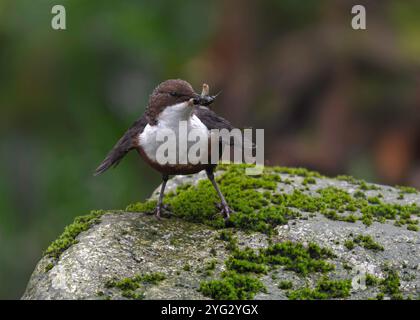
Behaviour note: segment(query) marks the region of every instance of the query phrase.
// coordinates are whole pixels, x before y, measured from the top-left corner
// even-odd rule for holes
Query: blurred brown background
[[[118,169],[98,178],[92,178],[92,171],[123,132],[144,110],[152,88],[167,78],[182,78],[191,82],[198,92],[203,82],[209,83],[212,91],[224,90],[213,109],[239,127],[265,128],[266,163],[274,165],[301,166],[317,170],[326,175],[348,174],[378,183],[411,185],[420,188],[420,1],[306,1],[284,0],[252,1],[248,0],[218,1],[100,1],[0,0],[0,298],[17,298],[22,294],[31,272],[44,249],[74,217],[97,208],[124,208],[128,203],[144,199],[159,183],[159,176],[140,161],[136,154],[129,155]],[[67,9],[67,31],[54,31],[51,27],[51,7],[62,3]],[[352,30],[351,25],[351,7],[356,4],[364,4],[367,12],[367,30]]]

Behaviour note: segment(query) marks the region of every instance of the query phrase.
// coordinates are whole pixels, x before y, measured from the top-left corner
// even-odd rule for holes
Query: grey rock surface
[[[96,299],[100,297],[98,293],[105,291],[104,283],[114,278],[121,278],[132,277],[137,274],[159,272],[165,273],[167,279],[158,285],[147,288],[146,299],[195,299],[203,297],[195,290],[200,280],[200,276],[195,269],[211,257],[209,253],[210,248],[217,247],[217,258],[223,259],[224,253],[224,245],[215,243],[212,238],[215,232],[207,229],[199,225],[173,219],[158,221],[152,216],[141,213],[118,213],[104,215],[99,223],[86,232],[80,234],[78,238],[79,242],[71,247],[62,254],[57,264],[50,271],[44,272],[50,260],[44,257],[37,266],[22,299]],[[183,267],[188,264],[195,267],[188,271],[184,271]]]
[[[229,255],[224,242],[218,239],[219,232],[204,225],[184,221],[173,217],[159,221],[152,216],[141,213],[117,212],[104,214],[99,223],[77,236],[78,243],[65,250],[58,260],[51,266],[52,259],[44,256],[35,268],[22,299],[99,299],[108,298],[117,299],[124,298],[118,290],[106,288],[106,282],[113,279],[120,279],[153,272],[162,272],[166,279],[156,284],[144,286],[144,299],[207,299],[197,290],[202,280],[213,278],[225,269],[224,262]],[[337,256],[329,261],[337,267],[332,277],[339,279],[354,279],[365,272],[384,278],[384,264],[398,271],[400,278],[400,289],[404,296],[418,297],[420,285],[420,259],[419,232],[396,226],[390,220],[384,223],[374,222],[371,226],[367,226],[358,221],[354,223],[332,220],[320,214],[308,214],[302,211],[302,217],[277,227],[270,241],[277,242],[288,240],[305,243],[314,242],[321,246],[330,248]],[[314,284],[319,277],[315,276],[303,277],[293,272],[278,268],[261,277],[267,289],[266,293],[257,293],[255,299],[286,299],[286,292],[278,288],[278,281],[289,280],[298,285]],[[378,185],[379,189],[366,191],[371,197],[381,192],[384,202],[413,203],[420,205],[419,194],[407,194],[403,200],[398,200],[398,189]],[[358,246],[349,251],[344,244],[350,235],[369,235],[378,243],[384,247],[384,251],[374,251]],[[260,233],[237,231],[240,247],[262,248],[268,244],[268,236]],[[356,188],[348,182],[325,178],[316,178],[317,183],[309,186],[309,193],[326,186],[335,186],[343,189],[350,193],[355,192]],[[186,182],[195,184],[199,179],[206,178],[204,173],[187,177],[175,177],[167,183],[169,191]],[[377,288],[359,288],[356,283],[352,289],[350,299],[364,299],[376,296]],[[283,192],[290,192],[296,187],[301,186],[302,178],[281,174],[282,178],[288,178],[293,182],[286,184],[278,183]],[[204,266],[211,260],[217,261],[213,275],[206,274]],[[157,197],[158,190],[152,196]]]

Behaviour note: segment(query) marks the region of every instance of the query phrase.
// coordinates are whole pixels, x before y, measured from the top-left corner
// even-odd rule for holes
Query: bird
[[[170,129],[177,133],[180,121],[186,121],[188,130],[194,129],[211,139],[211,129],[224,129],[231,130],[235,127],[227,120],[218,115],[208,107],[215,101],[217,95],[213,96],[208,95],[209,89],[208,85],[204,84],[202,94],[197,94],[189,82],[181,79],[169,79],[159,84],[153,91],[149,98],[148,104],[143,115],[133,123],[118,141],[94,172],[96,177],[112,167],[116,167],[129,151],[136,150],[142,159],[161,174],[162,182],[159,196],[154,213],[157,219],[161,219],[161,214],[166,208],[163,203],[165,188],[169,177],[173,175],[187,175],[197,173],[204,170],[217,193],[221,202],[218,206],[223,217],[228,220],[233,211],[229,206],[214,177],[214,171],[217,165],[213,163],[191,163],[188,159],[185,163],[165,164],[159,163],[156,158],[156,151],[162,143],[157,138],[159,131]]]

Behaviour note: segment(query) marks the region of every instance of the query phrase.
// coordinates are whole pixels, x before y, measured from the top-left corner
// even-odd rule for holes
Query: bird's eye
[[[179,94],[176,92],[173,91],[168,93],[173,97],[179,97]]]

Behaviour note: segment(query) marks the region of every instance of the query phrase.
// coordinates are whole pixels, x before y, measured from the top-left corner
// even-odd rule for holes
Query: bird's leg
[[[166,185],[167,182],[169,177],[166,175],[162,175],[162,183],[160,192],[157,206],[155,210],[155,215],[157,219],[160,219],[162,210],[166,208],[165,207],[163,204],[164,193]]]
[[[221,201],[220,207],[221,211],[221,214],[224,216],[225,220],[229,219],[231,213],[233,213],[233,211],[228,205],[219,187],[216,182],[214,177],[213,168],[209,169],[207,169],[206,172],[209,180],[210,180],[214,187]]]

